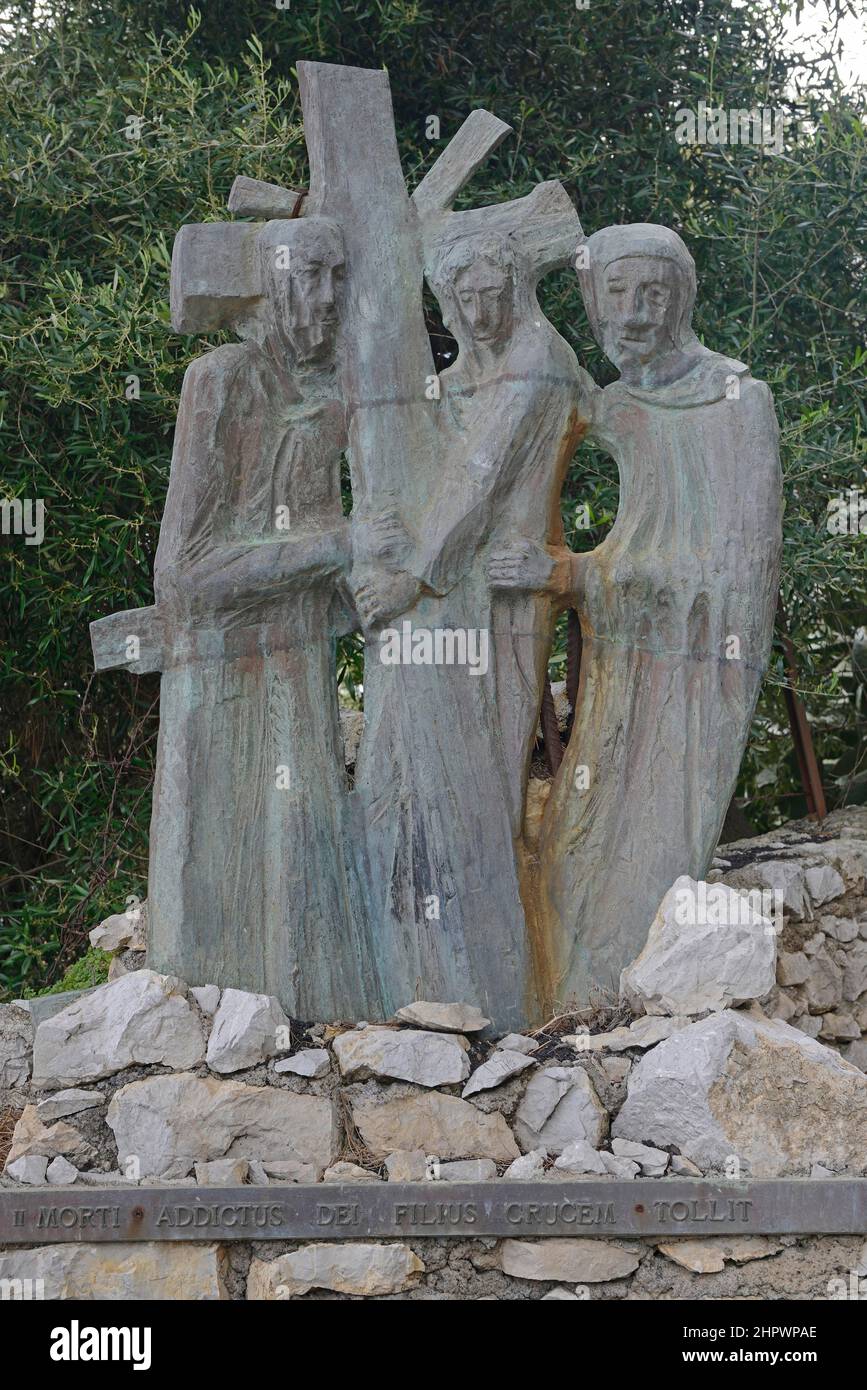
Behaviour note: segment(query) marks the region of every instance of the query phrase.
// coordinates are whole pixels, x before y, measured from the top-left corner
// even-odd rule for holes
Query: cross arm
[[[578,215],[566,191],[558,181],[553,180],[537,185],[528,196],[496,205],[449,214],[443,219],[431,219],[424,228],[426,264],[430,264],[443,244],[459,237],[488,233],[512,240],[538,277],[553,270],[563,268],[571,262],[583,233]]]
[[[305,198],[305,192],[286,188],[282,186],[240,175],[233,182],[227,202],[228,210],[238,215],[265,220],[278,219],[291,219],[299,215],[301,204]]]
[[[163,615],[156,606],[117,612],[89,623],[95,670],[100,671],[123,668],[134,674],[142,674],[163,670],[165,664],[166,646]]]
[[[419,214],[423,219],[433,214],[445,212],[450,208],[456,196],[484,161],[512,130],[509,125],[484,109],[477,109],[470,113],[448,145],[416,188],[412,200]]]

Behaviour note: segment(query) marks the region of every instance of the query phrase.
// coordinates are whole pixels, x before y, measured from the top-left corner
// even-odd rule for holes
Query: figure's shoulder
[[[252,366],[253,346],[245,343],[234,343],[221,345],[194,358],[187,368],[184,377],[184,390],[220,387],[221,383],[227,387]]]

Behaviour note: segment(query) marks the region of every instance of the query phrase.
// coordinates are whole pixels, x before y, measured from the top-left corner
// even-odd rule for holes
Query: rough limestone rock
[[[529,1067],[536,1065],[532,1058],[519,1051],[496,1050],[489,1059],[474,1071],[462,1092],[464,1098],[481,1091],[494,1088],[513,1078]]]
[[[421,1150],[398,1150],[386,1156],[385,1163],[389,1181],[400,1182],[413,1182],[424,1181],[427,1177],[427,1165],[425,1153]]]
[[[46,1170],[46,1180],[49,1185],[64,1187],[73,1185],[79,1177],[78,1169],[62,1156],[58,1156],[49,1163]]]
[[[318,1173],[313,1165],[296,1161],[276,1162],[267,1160],[264,1164],[256,1162],[250,1164],[250,1181],[263,1184],[269,1181],[305,1184],[309,1184],[317,1181]]]
[[[505,1239],[500,1250],[501,1267],[504,1273],[513,1277],[534,1280],[560,1280],[573,1283],[599,1283],[623,1278],[633,1273],[641,1261],[635,1249],[600,1239],[565,1238],[531,1241]]]
[[[70,1116],[95,1107],[103,1103],[105,1098],[100,1091],[73,1088],[56,1092],[38,1102],[36,1108],[38,1118],[44,1123]]]
[[[838,965],[823,945],[811,953],[810,962],[810,969],[805,988],[809,1011],[813,1015],[831,1011],[843,1001],[843,968]]]
[[[560,1155],[555,1161],[555,1168],[563,1171],[581,1174],[604,1174],[608,1171],[599,1152],[595,1149],[585,1140],[576,1140],[566,1146]]]
[[[246,1182],[249,1175],[249,1162],[245,1159],[221,1159],[196,1164],[194,1169],[196,1183],[201,1186],[226,1187],[240,1186]]]
[[[545,1171],[545,1161],[548,1155],[544,1149],[538,1149],[522,1155],[513,1161],[504,1172],[502,1176],[504,1180],[527,1181],[541,1178]]]
[[[537,1050],[540,1045],[537,1039],[517,1033],[511,1033],[496,1041],[495,1047],[502,1050],[521,1053],[529,1055]]]
[[[91,946],[109,953],[113,953],[128,949],[139,950],[144,949],[140,919],[138,914],[125,912],[112,915],[103,921],[88,934]]]
[[[327,1169],[323,1175],[323,1182],[340,1184],[345,1183],[370,1182],[380,1182],[378,1175],[354,1163],[346,1161],[340,1161]]]
[[[44,1155],[29,1154],[15,1159],[8,1159],[5,1168],[6,1175],[21,1184],[34,1186],[43,1185],[46,1181],[47,1174],[48,1160]]]
[[[37,1027],[34,1046],[33,1083],[36,1087],[61,1088],[106,1077],[133,1065],[161,1064],[181,1071],[197,1064],[204,1058],[204,1039],[198,1018],[185,997],[179,980],[142,969],[91,991]]]
[[[768,860],[757,860],[742,868],[724,874],[724,883],[733,889],[750,891],[755,889],[777,891],[782,895],[782,903],[787,915],[796,920],[810,919],[812,915],[810,900],[806,884],[804,865],[796,859],[779,858]]]
[[[498,1113],[485,1114],[463,1099],[437,1093],[410,1095],[384,1101],[367,1097],[355,1099],[352,1106],[353,1120],[367,1146],[376,1157],[384,1157],[396,1150],[420,1150],[442,1159],[470,1157],[490,1158],[497,1162],[507,1162],[518,1156],[519,1149],[503,1116]]]
[[[0,1089],[16,1087],[25,1084],[30,1074],[33,1037],[33,1028],[28,1014],[14,1005],[0,1005]]]
[[[772,923],[752,906],[747,898],[723,884],[700,884],[687,876],[680,876],[663,898],[641,954],[621,973],[621,992],[637,1011],[652,1014],[693,1016],[724,1009],[766,995],[774,987],[776,942]]]
[[[760,1020],[740,1012],[725,1011],[694,1024],[657,1046],[631,1072],[626,1100],[612,1127],[613,1136],[658,1145],[673,1145],[703,1169],[722,1167],[729,1156],[736,1155],[754,1178],[807,1173],[815,1162],[855,1176],[867,1168],[867,1077],[834,1052],[779,1020]]]
[[[615,1137],[612,1142],[612,1151],[615,1156],[636,1162],[639,1166],[643,1176],[652,1177],[662,1176],[668,1166],[670,1156],[667,1152],[628,1140]]]
[[[0,1256],[0,1281],[17,1280],[42,1281],[44,1299],[95,1301],[209,1300],[227,1299],[224,1252],[219,1246],[182,1242],[151,1242],[109,1243],[74,1243],[13,1250]]]
[[[595,1149],[607,1133],[608,1116],[586,1071],[577,1067],[546,1067],[531,1078],[517,1112],[514,1127],[515,1133],[524,1151],[543,1148],[550,1154],[560,1154],[572,1141],[584,1139]]]
[[[330,1072],[330,1056],[327,1049],[316,1048],[303,1050],[287,1058],[275,1063],[274,1069],[277,1074],[293,1074],[317,1080]]]
[[[399,1292],[415,1283],[425,1269],[423,1262],[404,1244],[347,1242],[336,1244],[311,1244],[269,1262],[255,1259],[251,1265],[247,1288],[247,1299],[258,1300],[299,1297],[316,1288],[357,1296],[383,1296]]]
[[[492,1160],[486,1159],[467,1159],[439,1164],[435,1175],[437,1180],[449,1182],[476,1182],[491,1181],[497,1178],[496,1164]]]
[[[777,960],[777,980],[780,985],[791,987],[800,985],[805,983],[809,977],[810,971],[810,960],[802,950],[795,952],[779,952]]]
[[[83,1152],[87,1147],[80,1133],[62,1120],[49,1127],[44,1124],[35,1105],[30,1104],[25,1107],[15,1126],[7,1160],[7,1164],[27,1155],[43,1155],[47,1158]]]
[[[471,1005],[460,1003],[441,1004],[433,1002],[419,1001],[398,1010],[395,1016],[397,1020],[417,1027],[438,1031],[461,1033],[481,1032],[491,1023],[479,1009]]]
[[[780,1243],[763,1236],[721,1236],[707,1239],[689,1238],[658,1244],[656,1249],[675,1263],[692,1272],[700,1274],[715,1273],[723,1270],[727,1261],[741,1264],[776,1254],[783,1248]]]
[[[336,1156],[337,1129],[331,1101],[267,1086],[252,1087],[238,1082],[180,1074],[154,1077],[130,1083],[116,1093],[108,1109],[107,1122],[116,1136],[120,1167],[128,1156],[138,1156],[142,1176],[185,1177],[197,1162],[209,1162],[221,1158],[243,1158],[277,1162],[299,1160],[313,1165],[320,1174]]]
[[[275,997],[227,987],[223,992],[215,1016],[208,1044],[206,1058],[209,1068],[222,1074],[248,1069],[287,1049],[291,1031],[290,1021]]]
[[[843,999],[851,1003],[856,1000],[867,991],[867,942],[859,942],[847,953],[842,986]]]
[[[215,984],[191,988],[190,993],[203,1013],[210,1017],[215,1014],[219,1005],[222,990]]]
[[[658,1042],[687,1025],[691,1020],[685,1016],[666,1017],[658,1015],[646,1015],[634,1021],[631,1025],[617,1028],[611,1031],[597,1034],[583,1033],[564,1036],[562,1042],[579,1050],[590,1052],[622,1052],[633,1048],[643,1050],[653,1046]]]
[[[367,1027],[347,1031],[334,1038],[333,1047],[341,1073],[346,1079],[363,1079],[377,1077],[407,1081],[427,1087],[454,1084],[466,1079],[470,1070],[466,1039],[451,1033],[379,1027]]]

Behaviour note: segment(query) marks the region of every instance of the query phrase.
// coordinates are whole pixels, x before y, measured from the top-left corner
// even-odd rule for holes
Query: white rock
[[[46,1171],[46,1180],[48,1184],[55,1186],[69,1186],[74,1184],[79,1176],[78,1169],[62,1156],[57,1156],[48,1165]]]
[[[822,930],[841,944],[847,944],[857,939],[859,932],[859,924],[857,920],[849,918],[827,917],[822,916],[819,924]]]
[[[607,1112],[598,1097],[589,1076],[582,1067],[547,1067],[532,1076],[516,1113],[514,1131],[524,1151],[543,1148],[550,1154],[560,1154],[573,1140],[586,1139],[594,1149],[606,1135],[608,1124]]]
[[[5,1170],[6,1175],[18,1182],[23,1184],[37,1186],[45,1183],[48,1164],[48,1159],[45,1155],[28,1154],[6,1163]],[[0,1257],[0,1267],[2,1267],[2,1257]]]
[[[706,885],[684,876],[677,879],[660,904],[642,953],[621,973],[621,993],[638,1009],[650,1014],[697,1015],[763,996],[774,987],[776,940],[771,922],[754,908],[750,901],[723,884]]]
[[[585,1140],[578,1140],[572,1142],[565,1147],[560,1155],[555,1161],[555,1168],[581,1174],[589,1173],[604,1174],[608,1171],[599,1152],[595,1149]]]
[[[352,1100],[353,1120],[367,1147],[374,1156],[383,1157],[397,1150],[421,1150],[442,1160],[466,1157],[486,1157],[498,1162],[508,1162],[518,1156],[519,1149],[503,1116],[499,1113],[485,1114],[463,1099],[434,1092],[429,1094],[409,1095],[385,1100],[372,1096],[360,1096]]]
[[[323,1175],[323,1183],[342,1183],[375,1182],[381,1181],[378,1175],[351,1162],[341,1161],[326,1169]]]
[[[598,1034],[578,1034],[564,1037],[562,1041],[580,1051],[621,1053],[630,1049],[646,1050],[693,1021],[687,1016],[666,1017],[661,1015],[644,1015],[630,1025],[621,1027],[609,1032]]]
[[[662,1176],[668,1166],[670,1157],[667,1152],[638,1143],[620,1138],[614,1138],[611,1145],[614,1155],[636,1162],[639,1166],[643,1175],[650,1177]]]
[[[497,1178],[496,1164],[492,1160],[486,1159],[468,1159],[438,1164],[435,1176],[437,1180],[449,1182],[475,1182],[490,1181]]]
[[[763,1236],[719,1236],[707,1239],[699,1238],[687,1238],[659,1244],[657,1250],[673,1262],[690,1271],[699,1274],[722,1272],[727,1260],[739,1264],[777,1254],[783,1248],[780,1243]]]
[[[783,906],[792,918],[809,920],[813,914],[806,885],[804,865],[796,858],[781,858],[768,860],[757,860],[741,868],[726,873],[723,882],[736,890],[769,890],[781,893]]]
[[[577,1295],[565,1288],[558,1287],[543,1295],[541,1301],[580,1301]]]
[[[474,1006],[461,1003],[444,1004],[424,1001],[419,1001],[398,1010],[395,1017],[402,1022],[426,1029],[464,1034],[483,1031],[491,1022]]]
[[[805,988],[810,1013],[822,1013],[832,1010],[843,1001],[843,971],[823,946],[812,954],[808,979]]]
[[[379,1027],[368,1027],[344,1032],[333,1039],[333,1048],[341,1073],[346,1079],[361,1079],[375,1077],[403,1080],[427,1087],[459,1083],[469,1075],[470,1065],[466,1050],[466,1039],[450,1033]]]
[[[44,1123],[67,1117],[102,1104],[106,1098],[99,1091],[72,1088],[56,1092],[37,1102],[36,1111],[38,1118]]]
[[[216,1012],[220,1002],[221,990],[217,985],[213,984],[192,988],[190,992],[203,1014],[212,1017]]]
[[[600,1151],[600,1157],[608,1174],[619,1179],[632,1180],[639,1174],[640,1168],[639,1164],[634,1160],[618,1156],[606,1151]]]
[[[330,1056],[327,1049],[305,1049],[293,1055],[274,1064],[274,1071],[279,1074],[294,1074],[309,1078],[317,1079],[326,1075],[330,1070]]]
[[[842,990],[843,998],[851,1003],[857,1000],[867,991],[867,943],[859,942],[846,953],[846,962],[843,979]]]
[[[250,1181],[265,1185],[270,1181],[300,1184],[310,1184],[316,1182],[318,1177],[317,1169],[313,1165],[295,1160],[288,1161],[268,1161],[264,1163],[253,1161],[250,1165]]]
[[[502,1175],[504,1180],[527,1181],[543,1177],[545,1169],[544,1165],[548,1153],[543,1149],[538,1149],[522,1155],[513,1161]]]
[[[196,1183],[201,1186],[226,1187],[240,1186],[246,1182],[249,1174],[249,1162],[245,1159],[219,1159],[207,1162],[196,1163],[194,1168]]]
[[[494,1088],[513,1078],[529,1067],[536,1065],[533,1059],[522,1053],[505,1050],[499,1050],[494,1052],[490,1058],[475,1070],[461,1093],[464,1098],[481,1091]]]
[[[27,1104],[16,1122],[7,1159],[8,1164],[26,1155],[38,1155],[53,1158],[59,1155],[84,1154],[88,1151],[85,1142],[77,1130],[62,1120],[48,1127],[44,1124],[33,1104]]]
[[[502,1050],[522,1053],[528,1055],[536,1051],[540,1045],[537,1039],[516,1033],[510,1033],[496,1042],[495,1047]]]
[[[819,1036],[824,1039],[839,1040],[860,1040],[861,1031],[859,1026],[851,1014],[831,1011],[822,1017]]]
[[[575,1238],[565,1237],[534,1242],[511,1239],[504,1240],[500,1249],[501,1266],[504,1273],[513,1277],[534,1280],[560,1280],[572,1283],[598,1283],[625,1278],[636,1270],[640,1261],[637,1250],[597,1238]]]
[[[129,914],[125,912],[112,915],[89,932],[89,940],[92,947],[111,953],[131,948],[131,943],[138,938],[138,922]]]
[[[817,867],[807,868],[804,875],[808,893],[814,906],[820,906],[841,896],[846,892],[846,886],[844,880],[834,867],[827,863]]]
[[[423,1150],[397,1150],[386,1156],[385,1161],[389,1181],[404,1182],[417,1182],[426,1180],[428,1175],[427,1168],[426,1156]]]
[[[219,1246],[194,1242],[140,1241],[131,1243],[75,1243],[48,1245],[33,1249],[17,1249],[0,1255],[0,1284],[12,1280],[31,1280],[29,1287],[39,1286],[45,1300],[116,1301],[126,1304],[155,1300],[176,1302],[229,1299],[225,1281],[225,1253]]]
[[[777,964],[777,979],[780,986],[793,987],[805,983],[810,973],[810,960],[804,952],[786,952],[782,951],[778,953]]]
[[[275,997],[226,987],[222,993],[208,1043],[206,1058],[209,1067],[222,1075],[257,1066],[288,1047],[291,1028],[289,1020]]]
[[[670,1159],[670,1166],[669,1171],[672,1176],[695,1177],[699,1177],[703,1176],[702,1171],[697,1165],[681,1155],[672,1155]]]
[[[116,1138],[120,1165],[130,1156],[137,1156],[142,1175],[185,1177],[196,1163],[228,1158],[283,1162],[297,1160],[311,1164],[321,1173],[336,1157],[337,1128],[331,1101],[267,1086],[248,1086],[238,1082],[182,1074],[149,1078],[131,1083],[114,1094],[106,1119]]]
[[[204,1040],[198,1018],[184,996],[179,980],[142,969],[91,991],[37,1026],[34,1048],[33,1083],[36,1087],[61,1088],[109,1076],[130,1066],[158,1064],[181,1070],[198,1064],[204,1057]]]
[[[778,1020],[758,1020],[740,1012],[726,1011],[694,1024],[659,1045],[632,1069],[626,1100],[611,1129],[615,1137],[675,1146],[703,1169],[722,1167],[731,1155],[737,1155],[753,1177],[771,1177],[808,1172],[815,1161],[857,1175],[867,1164],[867,1078],[834,1052]]]
[[[32,1024],[27,1014],[15,1005],[0,1005],[0,1090],[24,1085],[30,1076],[33,1035]]]
[[[313,1243],[269,1262],[254,1260],[251,1265],[246,1298],[257,1300],[299,1297],[316,1287],[350,1295],[383,1297],[411,1286],[425,1269],[423,1262],[404,1244],[374,1244],[353,1241],[339,1244]]]

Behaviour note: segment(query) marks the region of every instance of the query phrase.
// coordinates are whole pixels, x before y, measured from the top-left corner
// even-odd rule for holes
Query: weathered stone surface
[[[846,1060],[857,1067],[864,1072],[867,1072],[867,1039],[862,1039],[858,1041],[854,1041],[850,1043],[842,1049],[842,1054]]]
[[[831,864],[826,864],[806,868],[804,876],[807,890],[811,901],[814,906],[821,906],[843,895],[846,890],[846,884],[839,872]]]
[[[72,1088],[56,1092],[38,1101],[36,1107],[37,1116],[44,1123],[63,1118],[95,1107],[103,1103],[106,1098],[97,1090],[89,1090]]]
[[[43,1281],[45,1299],[93,1301],[211,1300],[227,1298],[224,1254],[218,1245],[160,1242],[78,1244],[59,1244],[31,1249],[16,1249],[0,1256],[0,1281],[19,1280]]]
[[[425,1266],[407,1245],[399,1244],[347,1242],[339,1244],[318,1243],[304,1246],[269,1263],[255,1259],[251,1265],[247,1288],[247,1298],[257,1300],[299,1297],[316,1287],[350,1295],[383,1297],[410,1287],[424,1271]]]
[[[139,920],[130,913],[125,912],[112,915],[102,922],[89,933],[89,939],[92,947],[111,953],[127,949],[145,949],[142,942]]]
[[[318,1079],[326,1075],[330,1070],[330,1055],[327,1049],[315,1048],[303,1050],[275,1063],[274,1069],[277,1074],[293,1074],[314,1079]]]
[[[522,1053],[528,1055],[536,1051],[540,1045],[537,1039],[516,1033],[511,1033],[496,1041],[495,1047],[502,1050]]]
[[[204,1057],[204,1041],[199,1020],[187,1001],[177,980],[143,969],[95,989],[37,1027],[34,1046],[33,1085],[57,1089],[108,1076],[132,1065],[158,1064],[183,1070],[196,1064]]]
[[[209,1068],[222,1074],[247,1069],[267,1060],[288,1047],[291,1030],[290,1022],[276,997],[228,988],[222,992],[208,1043],[206,1058]]]
[[[646,1015],[635,1020],[632,1024],[599,1034],[581,1033],[564,1036],[562,1042],[581,1051],[620,1053],[632,1048],[645,1050],[689,1024],[691,1018],[684,1016],[667,1017],[660,1015]]]
[[[107,1122],[116,1137],[120,1164],[130,1155],[138,1156],[142,1175],[185,1177],[197,1162],[209,1162],[221,1158],[307,1162],[321,1172],[336,1156],[337,1129],[331,1101],[271,1087],[255,1087],[236,1082],[183,1074],[150,1078],[128,1084],[116,1093],[108,1109]]]
[[[211,1018],[216,1012],[220,1003],[221,991],[216,984],[191,988],[190,993],[203,1013]]]
[[[459,1083],[469,1075],[470,1066],[465,1038],[444,1032],[376,1027],[367,1027],[343,1032],[333,1040],[333,1047],[342,1075],[348,1079],[363,1079],[377,1077],[401,1080],[428,1087]]]
[[[269,1181],[306,1184],[317,1182],[318,1172],[314,1165],[294,1160],[288,1161],[267,1161],[263,1163],[253,1160],[250,1165],[250,1181],[264,1184]]]
[[[760,1021],[741,1012],[727,1011],[694,1024],[659,1045],[632,1070],[627,1098],[611,1129],[615,1137],[678,1147],[684,1155],[705,1169],[723,1165],[729,1156],[736,1155],[754,1178],[808,1173],[814,1161],[855,1176],[867,1166],[867,1078],[834,1052],[778,1020]]]
[[[860,1039],[861,1029],[852,1015],[847,1013],[831,1011],[822,1017],[819,1038],[834,1040],[855,1040]]]
[[[715,1273],[723,1270],[727,1261],[740,1264],[774,1255],[782,1249],[781,1243],[762,1236],[719,1236],[707,1239],[687,1238],[658,1244],[657,1250],[675,1263],[686,1269],[699,1274]]]
[[[504,1240],[500,1250],[501,1266],[504,1273],[513,1277],[535,1280],[561,1280],[574,1283],[601,1283],[626,1277],[636,1270],[640,1262],[637,1250],[600,1239],[564,1238],[536,1241]]]
[[[644,1176],[653,1177],[662,1176],[668,1166],[670,1156],[667,1152],[638,1143],[620,1138],[614,1138],[611,1145],[613,1154],[618,1157],[627,1159],[636,1162]]]
[[[347,1161],[341,1161],[326,1169],[323,1175],[323,1182],[330,1183],[380,1182],[378,1175],[354,1163]]]
[[[483,1114],[468,1101],[437,1093],[425,1095],[413,1095],[387,1100],[360,1098],[352,1103],[353,1119],[367,1146],[377,1157],[384,1157],[397,1149],[412,1150],[422,1149],[425,1153],[443,1159],[470,1157],[484,1157],[506,1162],[518,1156],[519,1150],[503,1116],[497,1113]]]
[[[604,1174],[608,1171],[600,1153],[585,1140],[577,1140],[568,1144],[556,1160],[554,1166],[558,1169],[581,1174],[589,1173]]]
[[[219,1159],[207,1162],[196,1163],[194,1168],[196,1183],[201,1186],[228,1187],[243,1185],[249,1176],[249,1162],[245,1159]]]
[[[23,1085],[30,1076],[33,1029],[31,1021],[27,1014],[15,1005],[0,1005],[0,1089]]]
[[[71,1004],[96,991],[99,985],[84,989],[65,991],[52,995],[45,995],[27,999],[14,1000],[14,1007],[23,1011],[29,1015],[34,1031],[43,1022],[66,1010]]]
[[[521,1155],[513,1161],[503,1173],[503,1179],[526,1181],[542,1177],[545,1170],[545,1161],[547,1154],[544,1149],[537,1149]]]
[[[580,1301],[576,1294],[563,1287],[558,1287],[543,1295],[541,1301]]]
[[[810,971],[810,961],[804,952],[779,952],[777,959],[777,980],[780,985],[787,986],[797,986],[805,983],[809,977]]]
[[[638,1009],[650,1014],[694,1016],[764,996],[774,986],[775,940],[772,923],[753,908],[749,900],[723,884],[700,884],[687,876],[680,876],[665,895],[650,928],[647,942],[638,957],[621,974],[621,992]]]
[[[445,1004],[423,1001],[418,1001],[397,1010],[395,1017],[400,1021],[418,1027],[438,1031],[457,1033],[470,1033],[483,1031],[490,1023],[476,1006],[460,1003]]]
[[[842,993],[845,1000],[852,1002],[860,998],[867,990],[867,942],[859,942],[846,953],[846,962],[843,976]]]
[[[78,1153],[86,1148],[85,1142],[79,1132],[62,1120],[49,1127],[44,1124],[35,1105],[29,1104],[24,1109],[15,1126],[7,1163],[27,1155],[44,1155],[48,1158]]]
[[[7,1159],[5,1170],[6,1174],[15,1181],[23,1184],[37,1186],[46,1183],[48,1160],[44,1155],[33,1154],[25,1155],[14,1159]]]
[[[59,1186],[63,1187],[73,1185],[79,1177],[78,1169],[62,1156],[58,1156],[49,1163],[46,1170],[46,1180],[49,1185]]]
[[[389,1181],[402,1182],[416,1182],[425,1180],[428,1176],[427,1171],[426,1156],[423,1150],[397,1150],[386,1156],[385,1161]]]
[[[435,1174],[436,1180],[450,1182],[474,1182],[491,1181],[497,1177],[496,1163],[489,1159],[467,1159],[443,1163],[439,1164]]]
[[[497,1087],[535,1064],[534,1060],[523,1053],[503,1049],[495,1051],[491,1057],[474,1071],[462,1092],[464,1098],[481,1091]]]
[[[811,907],[806,885],[804,865],[795,858],[757,860],[739,869],[726,873],[723,881],[730,887],[749,891],[757,888],[781,893],[783,905],[788,915],[798,920],[811,917]]]
[[[586,1139],[594,1149],[606,1135],[608,1126],[607,1112],[598,1097],[588,1074],[582,1067],[547,1067],[531,1078],[515,1117],[514,1131],[524,1151],[543,1147],[550,1154],[560,1154],[567,1145],[577,1139]]]
[[[695,1163],[681,1155],[672,1155],[670,1161],[670,1174],[674,1176],[693,1177],[702,1177],[702,1171]]]

